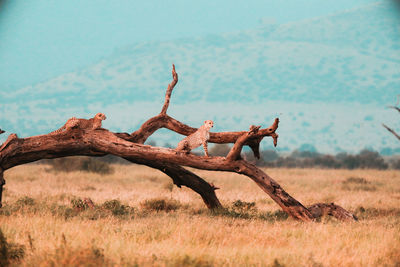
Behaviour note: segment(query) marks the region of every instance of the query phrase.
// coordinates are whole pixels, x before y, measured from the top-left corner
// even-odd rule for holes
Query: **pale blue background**
[[[242,130],[253,124],[270,125],[274,117],[279,116],[281,120],[278,150],[287,151],[311,145],[322,152],[335,153],[342,151],[357,152],[365,148],[392,153],[400,148],[399,142],[382,128],[381,123],[385,123],[400,131],[399,115],[386,107],[396,104],[400,88],[400,12],[394,1],[345,0],[232,1],[75,1],[14,0],[0,2],[0,128],[24,136],[43,134],[58,128],[71,116],[89,117],[98,112],[105,112],[108,118],[103,125],[113,131],[133,131],[146,119],[158,113],[162,105],[165,89],[170,80],[171,62],[176,64],[180,80],[174,92],[169,113],[177,119],[196,127],[206,119],[215,120],[215,131]],[[181,137],[161,130],[153,139],[160,145],[177,143]],[[263,142],[263,148],[271,148],[271,139]],[[2,134],[0,142],[8,135]]]

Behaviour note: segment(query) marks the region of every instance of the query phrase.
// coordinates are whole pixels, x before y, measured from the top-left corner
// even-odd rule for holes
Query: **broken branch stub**
[[[282,209],[295,219],[303,221],[310,221],[315,219],[315,215],[307,208],[291,196],[275,181],[260,169],[254,165],[240,158],[240,153],[244,145],[249,145],[253,150],[256,156],[259,155],[259,145],[264,136],[271,136],[276,144],[278,136],[275,132],[278,127],[279,119],[275,119],[274,123],[268,128],[263,129],[259,126],[253,126],[249,131],[210,133],[209,143],[235,143],[227,157],[202,157],[177,151],[173,149],[149,146],[144,144],[148,137],[160,128],[166,128],[183,135],[189,135],[197,130],[180,122],[166,114],[170,101],[172,91],[178,80],[174,65],[172,73],[173,80],[168,86],[164,105],[160,114],[148,120],[136,131],[131,134],[125,133],[113,133],[105,129],[72,128],[63,132],[25,138],[19,138],[14,134],[10,135],[6,142],[0,147],[0,173],[15,166],[42,159],[48,159],[75,155],[100,156],[109,154],[124,158],[134,163],[145,165],[159,170],[171,177],[174,183],[179,187],[183,185],[188,187],[199,194],[208,208],[220,208],[221,204],[214,191],[219,188],[208,183],[198,176],[181,166],[185,166],[204,170],[233,172],[245,175],[251,179],[279,205]]]

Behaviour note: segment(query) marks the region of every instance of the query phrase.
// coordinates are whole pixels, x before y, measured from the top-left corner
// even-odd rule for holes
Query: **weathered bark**
[[[318,203],[308,207],[309,212],[310,211],[314,218],[320,218],[327,215],[332,216],[340,220],[345,221],[357,221],[358,219],[355,215],[351,213],[339,206],[333,203],[328,204],[324,203]]]
[[[144,143],[146,139],[157,130],[161,128],[166,128],[177,133],[187,136],[195,132],[198,129],[190,127],[165,114],[160,113],[160,114],[148,120],[136,131],[131,134],[123,133],[117,133],[118,136],[128,141],[131,141],[137,143]],[[278,136],[275,132],[279,124],[279,120],[277,117],[274,123],[270,127],[258,130],[258,134],[248,139],[244,145],[248,145],[253,151],[256,157],[259,158],[259,145],[263,137],[267,136],[271,136],[275,147],[277,143]],[[220,132],[218,133],[210,132],[210,136],[209,143],[235,143],[239,137],[246,133],[246,131],[241,131],[237,132]]]
[[[221,208],[222,206],[215,193],[216,188],[211,183],[211,185],[195,174],[184,168],[178,165],[169,163],[154,161],[147,161],[130,158],[125,158],[133,163],[145,165],[149,167],[157,169],[161,171],[172,178],[174,184],[180,188],[181,186],[185,186],[191,189],[200,195],[204,202],[206,206],[210,209]]]
[[[79,155],[97,156],[105,154],[110,154],[122,157],[136,163],[143,164],[163,170],[163,166],[169,167],[169,169],[165,169],[164,173],[170,173],[175,171],[175,181],[180,184],[184,184],[178,178],[183,179],[186,173],[177,168],[173,169],[172,164],[191,167],[208,170],[236,172],[250,177],[288,213],[295,218],[306,221],[313,218],[307,209],[283,190],[275,181],[255,166],[243,160],[232,161],[222,157],[213,157],[207,158],[176,151],[172,149],[149,146],[130,142],[122,139],[105,129],[91,130],[74,129],[55,135],[48,135],[25,138],[14,138],[8,142],[8,144],[0,153],[0,166],[5,170],[21,164],[35,161],[41,159],[55,158],[64,156]],[[204,194],[208,194],[210,190],[205,190]],[[215,190],[209,185],[211,190]],[[200,193],[202,189],[198,189]]]
[[[272,136],[276,146],[278,136],[275,132],[278,127],[279,119],[275,119],[274,123],[268,128],[262,129],[252,126],[249,131],[211,133],[209,142],[220,143],[235,143],[232,149],[226,157],[204,157],[177,151],[173,149],[149,146],[143,144],[150,135],[160,128],[166,128],[186,136],[197,130],[169,117],[166,113],[169,105],[171,93],[178,80],[178,77],[173,66],[173,80],[168,87],[164,105],[160,114],[148,120],[136,131],[131,134],[123,133],[113,133],[105,129],[90,129],[72,128],[57,134],[43,135],[25,138],[19,138],[14,134],[10,135],[6,142],[0,148],[0,179],[4,171],[18,165],[42,159],[48,159],[75,155],[98,156],[110,154],[124,158],[134,163],[141,164],[158,169],[171,177],[174,183],[179,187],[183,185],[188,187],[200,194],[208,208],[214,208],[222,206],[215,194],[216,186],[209,184],[198,176],[182,167],[186,166],[206,170],[234,172],[248,176],[264,191],[286,212],[295,219],[306,221],[311,221],[317,216],[282,189],[280,185],[265,173],[254,165],[240,158],[240,153],[244,145],[248,145],[252,148],[255,155],[259,157],[259,145],[264,136]]]
[[[2,206],[2,197],[3,187],[5,184],[4,173],[2,168],[0,168],[0,209]]]
[[[241,158],[240,155],[242,149],[247,140],[252,137],[257,133],[261,126],[257,126],[257,127],[252,125],[249,132],[245,133],[239,137],[236,141],[234,145],[226,157],[228,161],[232,161],[237,160]]]

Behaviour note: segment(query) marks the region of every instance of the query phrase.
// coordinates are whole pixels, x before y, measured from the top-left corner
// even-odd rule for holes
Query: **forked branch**
[[[255,126],[253,124],[250,128],[249,132],[245,133],[237,139],[234,145],[226,157],[228,161],[232,161],[240,159],[240,154],[243,146],[249,138],[255,136],[258,132],[261,126]]]

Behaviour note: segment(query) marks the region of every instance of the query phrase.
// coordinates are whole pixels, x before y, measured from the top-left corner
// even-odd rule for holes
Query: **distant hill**
[[[383,118],[395,124],[395,114],[385,111],[376,116],[387,104],[394,104],[396,95],[400,93],[400,17],[390,4],[383,2],[344,12],[315,19],[285,24],[265,24],[256,29],[233,33],[161,42],[142,43],[120,49],[92,66],[80,71],[65,74],[45,82],[23,88],[14,92],[0,93],[3,101],[2,111],[10,116],[1,116],[0,123],[2,128],[21,132],[26,135],[39,134],[50,130],[70,116],[87,116],[103,110],[115,116],[108,126],[116,130],[131,131],[147,117],[157,113],[162,104],[166,86],[171,80],[171,64],[175,62],[180,80],[173,94],[171,110],[192,124],[212,116],[221,130],[247,127],[252,123],[270,124],[276,115],[287,119],[281,123],[290,125],[287,132],[286,147],[295,148],[303,144],[316,142],[315,147],[329,151],[361,149],[368,146],[378,148],[392,145],[391,137],[376,130]],[[312,129],[313,138],[309,140],[303,128]],[[167,140],[176,141],[178,137],[163,137]],[[216,110],[215,106],[225,106],[224,113],[221,108]],[[356,123],[370,125],[354,127]],[[324,111],[330,114],[321,114],[321,105]],[[197,110],[189,110],[195,105]]]

